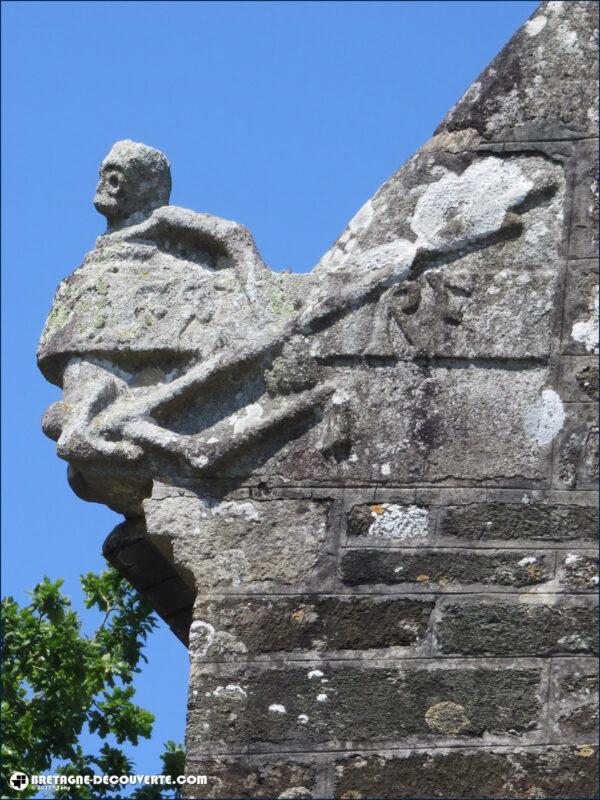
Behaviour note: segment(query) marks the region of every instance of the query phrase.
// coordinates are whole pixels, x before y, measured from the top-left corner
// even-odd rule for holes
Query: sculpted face
[[[170,167],[167,160],[161,151],[126,139],[115,144],[100,166],[100,178],[94,199],[96,210],[107,218],[109,232],[143,221],[157,208],[168,204],[171,187]]]

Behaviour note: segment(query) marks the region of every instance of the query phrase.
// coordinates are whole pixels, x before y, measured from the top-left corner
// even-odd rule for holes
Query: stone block
[[[598,660],[589,658],[571,658],[567,659],[553,659],[550,683],[550,736],[553,742],[595,744],[597,740],[598,718]]]
[[[193,584],[205,590],[211,588],[227,592],[237,592],[252,589],[270,590],[308,585],[312,582],[323,588],[333,580],[332,537],[326,525],[331,502],[296,499],[236,500],[205,495],[201,488],[175,487],[155,482],[153,494],[144,504],[149,534],[156,545],[171,549],[175,563],[188,573]]]
[[[598,255],[598,234],[599,224],[598,201],[598,139],[590,139],[578,143],[576,155],[575,180],[575,187],[572,205],[569,246],[569,256],[577,258],[590,258]]]
[[[568,591],[577,592],[591,592],[596,593],[598,589],[598,551],[577,551],[559,555],[558,569],[559,585]]]
[[[407,546],[431,543],[435,529],[435,515],[430,513],[428,508],[421,505],[386,502],[355,505],[347,516],[347,544],[351,546],[361,543],[368,544],[386,543]]]
[[[514,365],[463,360],[436,365],[403,362],[369,369],[360,361],[352,369],[333,367],[324,368],[324,378],[347,400],[341,409],[334,405],[319,423],[298,430],[292,427],[237,460],[230,468],[240,477],[252,473],[265,482],[279,483],[282,475],[290,483],[346,485],[376,483],[384,485],[430,483],[438,484],[495,485],[514,484],[517,475],[521,485],[539,485],[549,478],[551,444],[563,418],[562,401],[548,385],[548,368],[536,362],[521,369]],[[335,454],[328,443],[334,429],[341,438]]]
[[[379,549],[355,549],[344,552],[341,562],[341,579],[345,585],[356,586],[417,584],[423,588],[432,587],[437,591],[450,590],[480,584],[490,587],[515,587],[534,586],[550,580],[554,574],[554,556],[536,551],[474,551],[460,550],[452,552],[446,549],[436,551],[424,549],[412,551],[407,550],[387,552]]]
[[[567,407],[566,420],[555,442],[554,461],[554,485],[558,488],[564,488],[588,490],[598,488],[598,409],[595,404],[569,403]]]
[[[301,667],[296,664],[262,665],[256,662],[235,668],[193,664],[188,722],[188,746],[194,751],[209,747],[236,749],[243,745],[251,752],[262,752],[265,747],[306,751],[316,747],[338,749],[401,740],[407,743],[484,740],[489,743],[503,737],[535,735],[541,723],[543,673],[541,667],[512,661],[488,666],[475,662],[441,664],[411,660],[400,665],[376,663],[322,662]]]
[[[524,596],[520,602],[492,600],[445,601],[440,608],[440,618],[436,625],[435,634],[440,654],[457,654],[471,656],[528,656],[547,657],[557,655],[580,654],[589,655],[597,652],[598,638],[597,604],[594,598],[571,599],[556,601],[553,596]]]
[[[396,800],[431,800],[435,798],[448,798],[476,800],[483,798],[532,798],[564,800],[590,800],[598,795],[598,774],[597,747],[560,747],[552,746],[544,749],[513,749],[501,748],[472,750],[462,749],[377,754],[369,753],[352,755],[336,762],[335,797],[344,800],[360,800],[364,798],[388,798]]]
[[[190,650],[192,658],[199,657],[218,658],[287,652],[295,658],[301,653],[382,649],[414,646],[422,640],[427,630],[434,603],[431,599],[324,596],[320,595],[303,595],[299,597],[257,597],[199,598],[196,603],[195,616],[190,635]]]
[[[598,359],[594,356],[564,356],[561,360],[561,372],[559,393],[566,402],[597,402],[599,397],[598,390]]]
[[[562,352],[574,355],[598,354],[598,259],[586,259],[568,262],[563,314]]]
[[[187,759],[187,774],[207,775],[207,786],[190,786],[185,796],[197,800],[204,797],[211,798],[288,798],[296,800],[314,797],[312,792],[315,782],[315,766],[308,760],[295,762],[290,760],[237,758],[210,758],[194,760]]]
[[[443,511],[438,524],[438,536],[450,537],[456,540],[491,542],[497,541],[510,542],[522,541],[561,544],[580,541],[589,542],[598,541],[598,511],[595,507],[563,503],[552,505],[537,502],[517,503],[491,503],[449,507]]]

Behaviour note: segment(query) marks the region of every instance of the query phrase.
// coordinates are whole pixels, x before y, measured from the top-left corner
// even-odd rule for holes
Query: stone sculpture
[[[597,145],[596,88],[591,65],[596,57],[596,4],[545,2],[447,116],[432,138],[366,203],[311,274],[276,273],[264,264],[249,231],[236,223],[168,205],[171,182],[167,158],[148,146],[119,141],[103,163],[95,203],[109,229],[58,291],[37,353],[43,375],[63,388],[63,399],[47,410],[42,426],[69,465],[69,482],[81,498],[107,504],[127,518],[105,542],[105,555],[147,596],[191,652],[187,739],[189,772],[209,774],[208,797],[594,797],[594,618],[597,455]]]
[[[170,166],[163,154],[156,150],[130,141],[122,141],[115,145],[100,166],[100,178],[94,200],[95,208],[107,218],[109,233],[141,222],[147,219],[155,209],[168,205],[171,188]]]

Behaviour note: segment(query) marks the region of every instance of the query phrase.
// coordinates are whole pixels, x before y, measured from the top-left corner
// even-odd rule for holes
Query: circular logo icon
[[[25,773],[19,772],[14,772],[9,779],[9,783],[12,789],[19,791],[26,789],[29,783],[29,778]]]

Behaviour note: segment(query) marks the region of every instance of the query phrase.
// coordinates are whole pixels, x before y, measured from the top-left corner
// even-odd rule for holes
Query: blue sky
[[[3,592],[25,602],[27,591],[44,576],[61,577],[76,609],[82,610],[78,575],[104,566],[100,554],[103,538],[121,518],[103,507],[84,503],[72,494],[65,479],[66,465],[55,456],[54,445],[41,434],[39,421],[44,408],[59,397],[59,390],[45,382],[35,365],[35,348],[57,284],[80,263],[104,225],[91,204],[99,163],[114,141],[127,137],[163,149],[173,166],[173,204],[238,220],[250,228],[267,263],[274,269],[310,270],[361,205],[428,138],[447,111],[538,4],[534,2],[244,2],[6,2],[2,4],[2,102],[3,242],[2,340]],[[183,647],[163,625],[148,647],[149,663],[138,681],[138,701],[157,715],[153,740],[142,743],[135,753],[137,771],[160,772],[159,752],[166,738],[183,740],[188,662]]]

